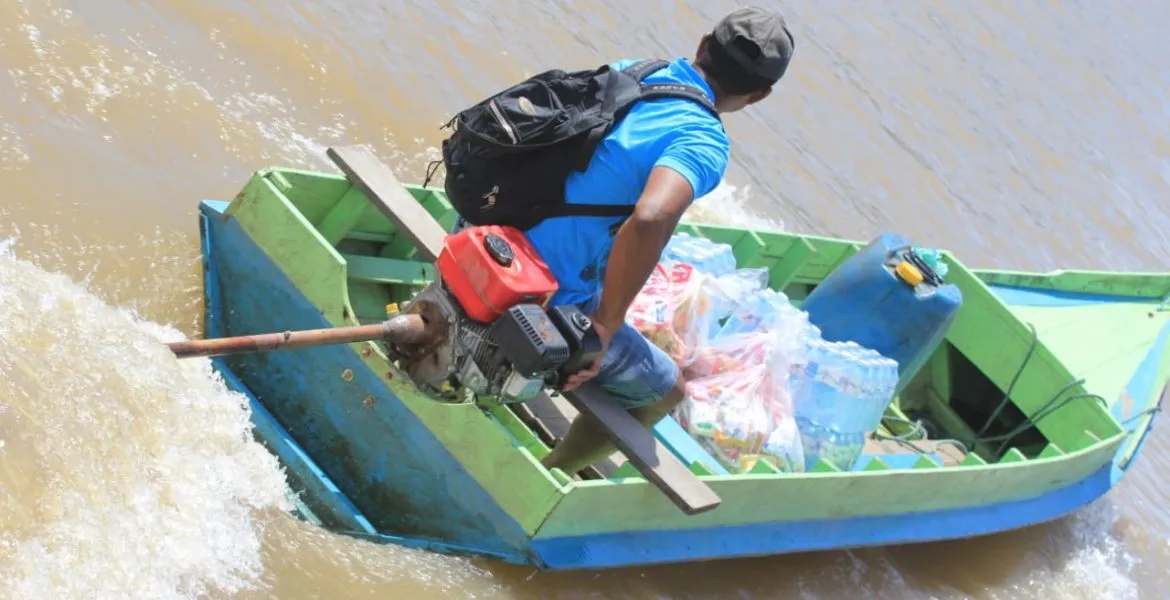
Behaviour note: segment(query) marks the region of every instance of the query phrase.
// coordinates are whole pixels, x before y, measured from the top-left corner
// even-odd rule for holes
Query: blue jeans
[[[627,409],[654,404],[664,399],[681,375],[679,367],[667,354],[648,340],[628,323],[624,323],[613,335],[594,381],[611,394],[622,408]],[[584,312],[591,315],[596,309],[601,297],[597,296],[577,305]],[[455,233],[466,225],[460,217],[450,232]]]

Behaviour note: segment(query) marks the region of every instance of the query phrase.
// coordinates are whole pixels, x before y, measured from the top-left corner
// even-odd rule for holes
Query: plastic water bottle
[[[733,249],[729,244],[713,244],[714,255],[712,269],[716,275],[724,275],[732,273],[736,270],[737,266]]]
[[[842,392],[847,401],[842,408],[843,431],[848,434],[854,434],[863,430],[865,426],[867,402],[864,390],[868,387],[867,380],[866,364],[862,354],[861,347],[854,343],[848,342],[842,346],[843,361],[847,364],[842,382]]]
[[[685,233],[678,233],[671,238],[663,252],[663,258],[691,264],[699,271],[709,275],[720,276],[732,273],[737,268],[733,249],[729,244],[717,243],[702,237],[695,237]]]
[[[877,360],[877,371],[874,385],[875,409],[874,424],[875,428],[880,424],[882,416],[893,398],[893,394],[897,379],[896,361],[882,357]]]
[[[824,376],[821,372],[825,367],[826,347],[825,341],[817,339],[810,342],[807,351],[807,358],[803,372],[799,374],[801,380],[794,396],[794,412],[799,425],[806,425],[815,420],[815,398],[818,391],[818,380]]]
[[[882,363],[867,353],[862,362],[862,369],[864,373],[864,384],[861,392],[864,407],[862,411],[863,417],[862,425],[863,429],[867,433],[876,429],[880,422],[881,414],[884,409],[881,391],[881,380],[884,375]]]
[[[897,360],[890,358],[882,358],[883,367],[881,377],[879,381],[878,391],[882,414],[886,412],[886,408],[894,398],[894,392],[897,391],[897,383],[901,377],[897,371]],[[878,418],[881,419],[880,413]]]

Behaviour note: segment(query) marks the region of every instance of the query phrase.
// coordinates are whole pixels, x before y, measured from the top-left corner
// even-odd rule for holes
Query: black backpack
[[[596,69],[572,72],[549,70],[508,88],[457,114],[444,128],[452,128],[453,133],[442,142],[442,163],[446,169],[444,187],[450,202],[462,218],[471,225],[507,225],[526,230],[553,216],[580,216],[625,217],[633,213],[633,205],[597,205],[565,203],[565,181],[572,172],[586,170],[597,146],[639,100],[674,97],[696,101],[719,119],[716,109],[701,90],[681,84],[642,84],[644,77],[670,64],[659,59],[638,62],[624,70],[615,70],[606,65]],[[430,164],[424,186],[428,184],[440,161]]]

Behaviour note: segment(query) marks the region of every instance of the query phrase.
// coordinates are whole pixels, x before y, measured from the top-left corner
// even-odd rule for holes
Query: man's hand
[[[601,350],[597,357],[591,366],[568,377],[563,388],[564,391],[571,391],[588,381],[597,375],[607,351],[615,330],[601,324],[596,318],[592,319],[593,326],[597,333],[602,345]]]

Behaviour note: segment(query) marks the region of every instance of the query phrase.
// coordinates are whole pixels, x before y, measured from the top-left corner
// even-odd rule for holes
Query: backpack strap
[[[610,129],[608,125],[613,123],[618,115],[625,111],[635,102],[642,98],[639,94],[635,94],[630,85],[622,85],[625,78],[631,78],[640,83],[646,76],[670,64],[662,60],[642,60],[620,71],[607,67],[604,72],[605,92],[600,110],[600,118],[607,126],[596,127],[588,133],[576,166],[578,171],[586,170],[596,148]],[[619,98],[618,94],[625,91],[624,97]]]
[[[721,119],[715,106],[707,96],[701,91],[691,85],[669,84],[642,84],[640,100],[650,100],[670,97],[688,99],[693,101],[704,107],[717,119]]]
[[[605,124],[625,115],[638,101],[666,98],[679,98],[694,101],[708,110],[716,119],[720,119],[718,112],[709,98],[701,91],[692,86],[676,84],[645,84],[640,82],[651,74],[669,65],[668,61],[657,59],[641,60],[621,71],[606,70],[606,90],[601,109]],[[564,204],[558,207],[553,216],[627,217],[634,211],[634,205]],[[610,131],[610,127],[597,127],[588,133],[577,168],[580,172],[586,170],[596,148],[604,137]],[[623,77],[629,77],[640,83],[637,93],[619,97],[622,87],[619,80]]]
[[[639,82],[643,80],[651,74],[669,65],[668,61],[657,59],[640,60],[622,71],[623,72]]]

